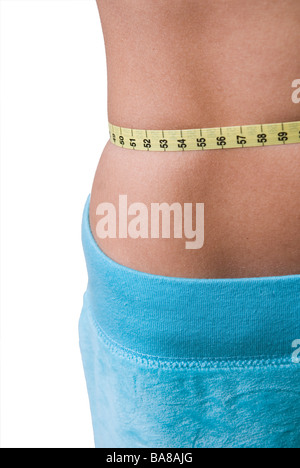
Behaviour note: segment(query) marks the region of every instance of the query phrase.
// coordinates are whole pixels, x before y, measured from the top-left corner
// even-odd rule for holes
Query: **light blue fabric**
[[[90,403],[96,447],[115,448],[187,448],[198,447],[227,448],[300,448],[300,364],[292,361],[292,343],[300,337],[300,275],[282,277],[223,280],[206,280],[164,277],[142,273],[120,265],[109,258],[99,249],[89,229],[89,197],[83,214],[82,237],[89,278],[79,325],[80,344]]]

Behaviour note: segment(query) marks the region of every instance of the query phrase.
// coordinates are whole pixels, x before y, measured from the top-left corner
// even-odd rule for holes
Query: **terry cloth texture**
[[[89,222],[89,196],[85,207],[82,226],[82,237],[88,273],[88,283],[79,325],[80,344],[90,403],[96,448],[300,448],[300,365],[297,358],[296,340],[300,340],[300,275],[281,277],[209,280],[165,277],[139,272],[116,263],[102,252],[93,238]]]

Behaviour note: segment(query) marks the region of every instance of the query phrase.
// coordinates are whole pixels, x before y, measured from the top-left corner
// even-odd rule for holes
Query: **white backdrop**
[[[78,322],[87,278],[80,236],[80,226],[83,207],[91,186],[100,154],[108,138],[105,53],[99,17],[95,0],[0,0],[1,14],[1,312],[1,448],[93,448],[93,438],[87,394],[78,343]]]

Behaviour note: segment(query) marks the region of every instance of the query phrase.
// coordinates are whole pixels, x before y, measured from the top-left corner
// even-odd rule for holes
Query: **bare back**
[[[152,153],[121,149],[108,142],[102,154],[93,185],[90,208],[90,218],[93,234],[101,249],[115,261],[140,271],[169,276],[204,278],[271,276],[295,274],[300,273],[300,145],[201,152],[169,153]],[[108,80],[108,118],[111,123],[128,128],[171,129],[200,128],[293,121],[300,120],[300,105],[292,101],[292,82],[300,76],[299,46],[300,42],[300,2],[296,0],[254,0],[243,2],[238,0],[97,0],[106,47]],[[148,206],[152,203],[205,203],[205,244],[200,250],[188,250],[184,248],[185,239],[123,239],[97,239],[96,226],[99,219],[96,213],[98,203],[109,202],[117,206],[120,194],[127,194],[128,203],[141,202]]]

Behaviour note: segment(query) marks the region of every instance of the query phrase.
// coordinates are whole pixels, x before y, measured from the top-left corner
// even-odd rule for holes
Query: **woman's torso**
[[[200,151],[173,153],[138,151],[119,148],[108,142],[102,154],[93,185],[90,208],[90,218],[93,234],[101,249],[114,260],[137,270],[169,276],[208,278],[269,276],[298,274],[300,269],[300,145],[285,145],[273,147]],[[283,122],[300,120],[300,105],[292,101],[293,81],[300,78],[299,44],[300,40],[300,2],[296,0],[277,1],[203,0],[140,0],[98,0],[106,48],[108,72],[108,118],[112,124],[129,128],[156,129],[183,129]],[[120,195],[127,195],[128,205],[138,202],[150,207],[154,203],[204,204],[204,246],[197,250],[185,249],[186,239],[152,239],[115,238],[98,239],[96,229],[100,217],[95,213],[99,203],[109,202],[118,208]]]

